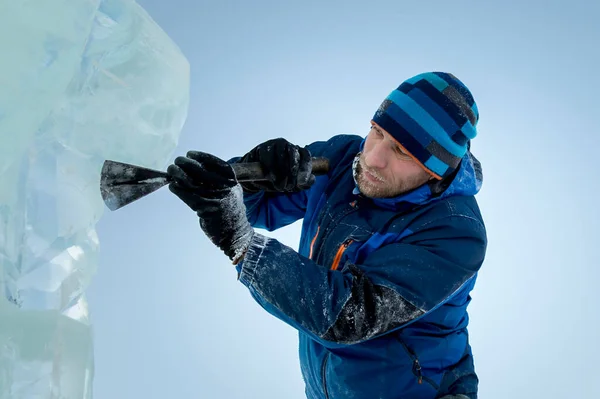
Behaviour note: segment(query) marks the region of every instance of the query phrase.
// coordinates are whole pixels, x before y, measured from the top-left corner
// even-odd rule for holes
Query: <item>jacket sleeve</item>
[[[367,256],[362,264],[345,264],[341,270],[328,270],[273,239],[256,234],[241,266],[239,279],[249,290],[254,299],[268,312],[327,346],[352,345],[374,338],[392,330],[404,327],[439,307],[477,273],[483,261],[487,241],[482,223],[478,219],[462,216],[449,216],[433,222],[425,228],[406,237],[400,241],[382,246]]]
[[[246,206],[246,214],[251,225],[256,228],[261,228],[270,231],[286,226],[304,217],[306,210],[308,194],[306,190],[301,192],[288,194],[259,192],[252,194],[244,194],[244,202]]]

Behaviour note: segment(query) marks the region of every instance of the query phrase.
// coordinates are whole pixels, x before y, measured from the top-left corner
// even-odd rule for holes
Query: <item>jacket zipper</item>
[[[309,254],[309,259],[312,259],[313,251],[315,242],[316,242],[319,233],[320,227],[321,226],[317,226],[317,230],[311,242]]]
[[[326,399],[329,399],[329,397],[326,382],[326,367],[330,354],[330,352],[326,352],[326,355],[322,365],[322,369],[321,371],[322,377],[322,381],[323,389],[325,396]]]
[[[413,363],[413,373],[417,376],[418,380],[418,384],[422,384],[423,381],[422,368],[418,359],[416,358],[414,358]]]
[[[340,261],[345,251],[348,247],[353,241],[352,239],[348,239],[340,246],[333,261],[331,268],[331,270],[337,270],[339,266]]]
[[[423,375],[422,371],[422,367],[415,352],[408,347],[401,338],[397,338],[413,362],[412,369],[413,374],[417,377],[418,384],[422,384],[424,380],[430,384],[435,390],[439,390],[439,386],[435,382],[429,378]]]
[[[334,226],[338,224],[338,222],[348,215],[358,210],[358,208],[357,204],[353,203],[351,203],[351,208],[343,212],[336,218],[329,223],[329,225],[334,225]],[[319,251],[323,246],[326,240],[331,232],[330,228],[326,233],[321,239],[319,243],[318,247]],[[313,240],[316,244],[316,234]],[[319,227],[320,229],[320,224]]]

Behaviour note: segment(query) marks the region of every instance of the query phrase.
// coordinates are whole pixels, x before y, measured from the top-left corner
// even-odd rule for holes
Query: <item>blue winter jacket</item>
[[[248,218],[253,226],[271,231],[303,218],[301,238],[298,252],[262,234],[256,234],[244,259],[238,266],[239,278],[254,298],[266,311],[299,330],[299,355],[308,399],[434,399],[449,394],[463,394],[476,399],[478,382],[467,334],[469,296],[484,258],[487,242],[484,224],[474,196],[481,187],[481,170],[475,158],[468,152],[449,185],[443,182],[424,186],[396,198],[370,199],[359,194],[353,176],[353,161],[364,144],[364,137],[340,134],[325,142],[317,142],[307,146],[313,156],[329,157],[331,168],[327,175],[317,177],[315,184],[308,190],[291,194],[258,193],[244,195]]]

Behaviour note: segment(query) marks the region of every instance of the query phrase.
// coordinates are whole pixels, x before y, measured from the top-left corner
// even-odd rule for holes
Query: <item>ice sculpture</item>
[[[163,170],[175,148],[187,114],[189,95],[189,64],[177,47],[134,0],[38,0],[31,2],[0,0],[0,289],[0,399],[33,398],[74,399],[91,398],[94,360],[90,322],[84,293],[97,266],[99,245],[95,227],[105,208],[99,192],[100,170],[105,159],[113,159]]]

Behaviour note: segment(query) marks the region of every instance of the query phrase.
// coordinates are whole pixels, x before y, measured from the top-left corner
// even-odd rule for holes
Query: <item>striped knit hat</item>
[[[477,135],[476,127],[479,117],[477,106],[471,93],[461,81],[451,74],[440,72],[427,72],[408,79],[404,82],[385,99],[373,117],[373,121],[395,138],[406,151],[434,177],[440,180],[449,175],[456,169],[467,150],[468,141]]]

